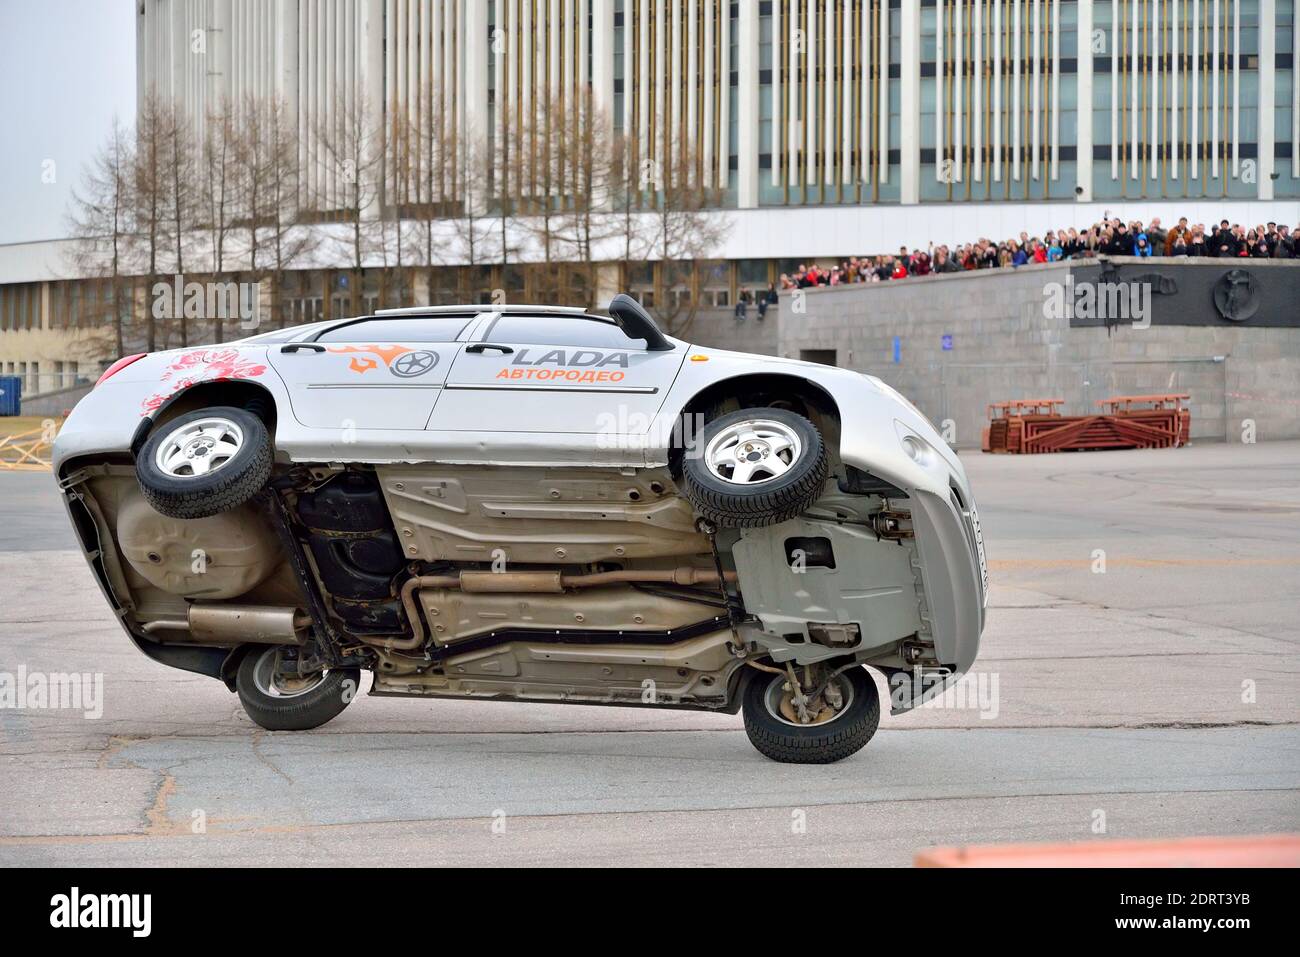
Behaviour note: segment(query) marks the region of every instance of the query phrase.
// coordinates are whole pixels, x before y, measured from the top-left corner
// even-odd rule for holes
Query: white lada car
[[[157,662],[224,681],[257,724],[272,730],[312,729],[342,712],[369,670],[372,694],[739,711],[756,749],[779,762],[832,762],[860,750],[878,728],[881,696],[865,665],[885,676],[894,711],[908,709],[971,667],[983,628],[987,580],[978,518],[961,463],[922,414],[879,379],[822,365],[704,348],[666,337],[633,299],[619,295],[604,316],[564,308],[479,306],[403,310],[288,329],[233,343],[122,358],[75,408],[56,441],[53,465],[75,528],[103,593],[135,645]]]

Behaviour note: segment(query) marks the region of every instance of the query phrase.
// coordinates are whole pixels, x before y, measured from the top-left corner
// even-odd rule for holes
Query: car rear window
[[[476,314],[462,314],[453,316],[366,319],[330,329],[316,337],[317,342],[454,342]]]
[[[648,343],[643,339],[630,339],[614,321],[593,317],[571,316],[552,316],[503,315],[496,320],[489,330],[487,341],[495,343],[520,343],[544,345],[568,345],[630,349],[644,349]]]

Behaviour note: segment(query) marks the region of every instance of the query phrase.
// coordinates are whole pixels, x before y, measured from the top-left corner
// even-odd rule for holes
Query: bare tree
[[[231,132],[233,140],[230,157],[231,179],[235,186],[231,192],[241,200],[239,209],[234,212],[234,225],[242,227],[247,236],[248,266],[255,274],[259,267],[260,237],[268,212],[271,174],[267,125],[269,119],[265,101],[250,94],[240,102]]]
[[[645,235],[653,230],[653,226],[642,213],[642,206],[646,201],[644,175],[638,159],[639,151],[635,134],[618,133],[612,138],[610,153],[610,187],[608,200],[610,235],[618,252],[619,285],[627,290],[634,267],[646,265],[645,254],[649,244]]]
[[[441,96],[429,84],[420,90],[420,105],[428,110],[426,118],[411,130],[410,135],[416,145],[411,174],[412,198],[407,207],[419,212],[418,240],[421,246],[420,256],[427,275],[426,282],[431,296],[435,281],[434,268],[440,258],[438,220],[451,207],[446,199],[456,152],[446,129]]]
[[[311,202],[320,218],[338,217],[348,224],[346,234],[339,244],[347,257],[352,274],[350,285],[352,312],[360,313],[364,264],[371,253],[382,246],[382,230],[378,229],[385,157],[383,125],[376,121],[364,98],[357,100],[341,97],[334,104],[333,114],[317,122],[313,139],[315,146],[316,184]]]
[[[471,132],[463,138],[447,142],[446,160],[453,173],[450,184],[456,191],[450,199],[449,223],[459,251],[468,267],[476,267],[489,263],[495,258],[498,250],[504,250],[500,256],[503,267],[511,252],[505,232],[497,235],[489,218],[491,182],[486,143]]]
[[[597,287],[596,247],[620,233],[621,220],[610,212],[611,203],[615,202],[624,141],[611,135],[606,115],[595,104],[593,92],[589,87],[578,92],[573,107],[563,113],[564,179],[569,200],[558,235],[572,254],[584,278],[586,306],[593,307]]]
[[[496,221],[494,228],[497,236],[495,255],[504,276],[513,256],[518,250],[511,242],[511,227],[518,219],[528,188],[527,184],[529,167],[527,133],[521,124],[522,114],[511,114],[508,103],[501,103],[498,108],[504,112],[497,126],[492,152],[492,174],[491,185],[493,216]]]
[[[257,283],[271,279],[271,309],[279,327],[283,327],[282,288],[285,271],[302,254],[306,241],[301,230],[295,230],[298,165],[297,138],[283,101],[277,97],[259,98],[250,95],[241,102],[235,127],[232,160],[233,195],[239,199],[239,208],[231,218],[246,232],[248,253],[247,263]]]
[[[383,125],[380,146],[384,153],[384,197],[387,205],[382,211],[378,229],[379,248],[384,266],[383,300],[385,306],[403,306],[407,304],[407,279],[404,269],[408,248],[406,214],[420,209],[420,132],[418,119],[411,116],[407,105],[395,100],[389,105],[387,122]]]
[[[572,106],[560,93],[545,101],[541,110],[534,110],[525,116],[523,126],[525,142],[531,144],[539,162],[532,168],[527,187],[520,178],[524,193],[522,200],[525,216],[520,222],[542,251],[543,267],[535,271],[541,278],[537,291],[543,301],[554,301],[562,297],[558,279],[559,264],[564,258],[564,243],[561,236],[569,198],[565,194],[565,176],[569,159],[566,114]]]
[[[299,145],[297,133],[283,100],[273,97],[264,104],[267,116],[263,127],[267,141],[266,153],[268,168],[266,200],[259,205],[265,212],[265,243],[270,255],[270,264],[274,272],[272,288],[272,309],[278,327],[283,328],[285,321],[282,292],[286,272],[303,253],[308,241],[305,231],[297,227],[298,197],[300,178]]]
[[[186,115],[176,104],[170,102],[159,120],[162,125],[163,151],[166,167],[166,186],[164,198],[166,205],[167,227],[173,247],[175,273],[182,276],[185,272],[186,250],[192,240],[194,227],[198,218],[198,192],[193,187],[198,167],[193,134]],[[174,319],[177,325],[181,347],[189,344],[185,310],[176,307]]]
[[[68,224],[70,234],[75,240],[72,246],[71,263],[77,276],[100,278],[110,284],[111,321],[114,355],[120,356],[126,353],[122,318],[131,293],[127,277],[132,271],[129,266],[130,238],[134,230],[134,198],[132,193],[135,161],[130,132],[114,117],[109,135],[85,172],[82,186],[73,192]]]
[[[650,225],[644,235],[646,245],[643,259],[661,262],[661,286],[665,294],[680,277],[690,281],[697,262],[715,257],[732,226],[720,209],[724,191],[704,184],[699,174],[703,160],[697,146],[682,129],[670,142],[663,159],[645,164],[639,184],[650,193]],[[699,301],[693,288],[686,299],[664,295],[655,303],[654,314],[671,334],[682,334],[689,328],[698,313]]]
[[[171,180],[167,166],[171,149],[170,142],[171,132],[174,127],[172,107],[150,92],[142,101],[138,111],[136,145],[134,154],[132,194],[134,198],[133,222],[135,227],[133,234],[146,281],[146,288],[151,290],[162,277],[162,256],[170,244],[168,236]],[[145,309],[146,346],[150,353],[157,350],[158,330],[153,308]]]
[[[205,133],[202,154],[202,177],[205,200],[202,217],[210,238],[211,270],[214,275],[225,273],[228,253],[228,244],[240,211],[241,199],[237,158],[237,125],[235,111],[229,101],[223,97],[205,116]],[[213,316],[215,341],[222,342],[224,337],[223,316]]]
[[[445,260],[441,249],[447,238],[453,239],[460,258],[472,268],[491,260],[494,237],[489,215],[491,176],[485,141],[475,129],[467,129],[453,122],[440,92],[430,82],[421,93],[421,100],[428,105],[429,119],[412,129],[412,140],[417,144],[413,169],[417,203],[412,206],[420,212],[421,258],[428,273],[429,292],[433,294],[436,268]]]

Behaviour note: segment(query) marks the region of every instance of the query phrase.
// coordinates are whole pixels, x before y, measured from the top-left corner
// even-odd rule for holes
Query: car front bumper
[[[926,419],[908,405],[875,388],[868,401],[842,405],[841,460],[892,484],[907,494],[921,570],[926,607],[923,613],[930,627],[938,661],[960,673],[966,672],[975,661],[985,620],[988,590],[987,566],[978,514],[965,472],[959,460]],[[919,459],[908,455],[902,438],[918,439],[926,449]]]

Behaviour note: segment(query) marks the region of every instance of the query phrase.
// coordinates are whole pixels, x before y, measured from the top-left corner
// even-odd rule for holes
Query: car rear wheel
[[[724,415],[706,424],[699,447],[688,451],[683,464],[683,493],[699,514],[720,527],[761,527],[785,521],[805,511],[820,497],[828,472],[827,453],[820,433],[809,420],[789,410],[774,408],[750,408]]]
[[[232,407],[216,407],[188,413],[156,428],[136,458],[137,478],[144,497],[159,514],[178,519],[195,519],[213,516],[244,504],[264,486],[271,473],[272,457],[269,433],[260,418],[250,412]]]
[[[753,746],[768,758],[782,763],[823,764],[839,761],[855,753],[868,743],[877,730],[880,716],[880,702],[875,683],[864,667],[856,666],[830,677],[825,668],[794,668],[805,700],[799,701],[786,674],[763,673],[747,685],[742,702],[746,732]]]
[[[360,671],[356,669],[335,669],[304,676],[284,674],[280,668],[282,650],[277,647],[255,648],[244,656],[236,676],[236,690],[246,713],[257,724],[266,730],[309,730],[325,724],[344,710],[358,691],[360,684]]]

